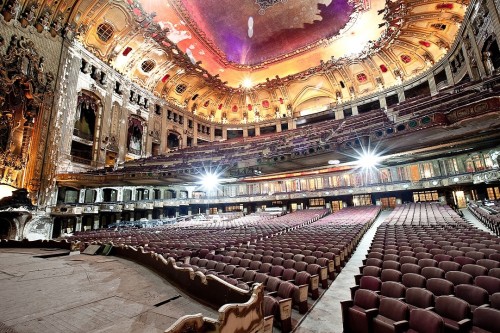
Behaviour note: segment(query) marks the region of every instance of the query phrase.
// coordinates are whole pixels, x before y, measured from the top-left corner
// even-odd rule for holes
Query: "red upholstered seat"
[[[488,292],[489,295],[492,295],[496,293],[500,292],[500,278],[498,278],[491,276],[477,276],[474,280],[475,285],[484,289]]]
[[[427,280],[433,278],[444,278],[445,274],[444,270],[441,269],[437,267],[424,267],[421,272],[420,274],[426,278]]]
[[[437,314],[427,310],[419,309],[415,309],[410,311],[409,328],[408,333],[444,333],[444,320]]]
[[[421,275],[413,273],[407,273],[402,276],[402,282],[407,288],[416,287],[424,288],[425,287],[426,279]]]
[[[500,310],[495,309],[491,308],[479,308],[474,312],[473,321],[473,326],[471,332],[474,333],[493,333],[500,332]]]
[[[470,320],[471,314],[471,310],[469,304],[465,301],[456,297],[450,296],[441,296],[436,298],[435,307],[435,312],[443,318],[445,325],[446,330],[452,332],[464,332],[471,327],[472,321]]]
[[[445,279],[451,282],[455,285],[464,284],[471,284],[473,283],[473,279],[472,275],[469,274],[464,272],[458,271],[450,271],[445,274]]]
[[[434,308],[434,301],[435,297],[434,297],[433,293],[423,288],[412,287],[407,289],[405,296],[405,301],[408,305],[410,309],[420,308],[425,309]]]
[[[408,326],[409,310],[408,306],[404,303],[398,300],[390,298],[381,298],[378,311],[378,315],[373,318],[373,333],[393,333],[400,332]]]
[[[435,296],[452,295],[453,295],[454,291],[454,287],[453,283],[445,279],[437,278],[432,278],[428,280],[427,279],[426,288],[426,289],[432,292]]]
[[[455,262],[451,261],[442,261],[438,263],[438,268],[441,268],[446,273],[450,271],[460,271],[461,267],[461,265]]]
[[[480,306],[489,304],[489,296],[488,292],[484,289],[480,287],[466,284],[462,284],[455,287],[455,296],[468,302],[471,307],[472,312],[473,311]]]
[[[354,300],[341,302],[344,332],[359,333],[371,332],[372,318],[376,315],[379,304],[379,299],[376,293],[372,291],[364,289],[360,289],[354,294]]]

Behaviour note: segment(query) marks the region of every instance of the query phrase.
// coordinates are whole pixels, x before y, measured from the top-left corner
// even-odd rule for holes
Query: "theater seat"
[[[500,332],[500,310],[484,307],[486,308],[478,308],[474,313],[473,320],[473,324],[472,328],[471,333],[495,333]]]
[[[377,309],[379,306],[379,299],[377,294],[372,291],[364,289],[360,289],[356,291],[353,300],[343,301],[341,303],[343,322],[344,333],[362,333],[371,332],[372,320],[377,313]]]
[[[409,328],[408,333],[444,333],[444,320],[437,314],[427,310],[419,309],[415,309],[410,311]]]
[[[456,297],[450,296],[441,296],[436,298],[435,307],[435,312],[443,318],[445,325],[445,330],[448,332],[466,332],[472,325],[471,316],[471,312],[469,304],[465,301]]]
[[[389,298],[382,298],[380,302],[378,313],[378,315],[373,318],[373,333],[393,333],[402,332],[408,328],[409,309],[407,305],[401,301]]]
[[[433,293],[423,288],[412,287],[414,288],[407,288],[405,296],[405,302],[409,305],[410,310],[417,309],[417,308],[431,310],[434,306],[434,302],[435,298]]]
[[[479,276],[475,278],[474,283],[475,285],[484,289],[488,292],[489,295],[492,295],[496,293],[500,292],[500,279],[490,276]]]
[[[477,307],[488,305],[489,301],[489,296],[488,292],[484,289],[480,287],[472,285],[463,284],[455,286],[455,296],[469,303],[469,304],[473,313]]]

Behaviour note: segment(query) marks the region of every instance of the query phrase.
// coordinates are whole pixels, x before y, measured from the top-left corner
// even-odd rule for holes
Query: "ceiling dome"
[[[378,92],[422,74],[447,53],[454,40],[465,13],[467,1],[425,2],[370,0],[276,0],[272,1],[244,0],[236,2],[229,0],[128,0],[122,4],[108,4],[100,11],[89,11],[93,15],[82,16],[79,23],[87,28],[81,38],[82,42],[104,60],[139,84],[146,87],[167,100],[216,122],[240,122],[249,106],[261,108],[258,120],[266,120],[288,111],[304,110],[316,103],[341,104]],[[99,38],[95,28],[107,23],[113,30],[113,37],[106,41]],[[143,71],[142,64],[147,60],[156,65],[150,71]],[[177,88],[180,83],[186,86],[181,94]],[[195,104],[193,96],[198,96]],[[262,108],[264,101],[268,107]]]

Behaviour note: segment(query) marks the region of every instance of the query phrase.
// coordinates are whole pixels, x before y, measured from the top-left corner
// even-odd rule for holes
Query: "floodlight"
[[[203,187],[209,190],[215,189],[219,183],[220,180],[217,174],[210,172],[208,172],[201,176],[201,180],[200,182]]]
[[[359,167],[364,168],[375,168],[380,160],[380,156],[371,151],[364,151],[358,158],[357,162],[356,162]]]

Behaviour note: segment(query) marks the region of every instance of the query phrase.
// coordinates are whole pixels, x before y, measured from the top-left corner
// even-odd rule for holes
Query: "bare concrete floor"
[[[211,318],[217,318],[217,312],[193,300],[151,271],[133,262],[114,257],[75,255],[45,259],[37,258],[33,256],[44,252],[38,249],[0,249],[0,332],[20,333],[95,332],[162,332],[183,315],[200,313]]]

